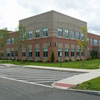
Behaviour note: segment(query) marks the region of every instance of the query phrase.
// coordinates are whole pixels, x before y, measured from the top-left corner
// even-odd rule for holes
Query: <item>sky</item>
[[[88,32],[95,33],[93,34],[98,34],[100,35],[100,4],[100,0],[0,0],[0,29],[5,28],[6,28],[7,26],[8,30],[14,31],[16,30],[18,26],[19,20],[32,16],[42,13],[52,10],[54,10],[70,16],[87,22],[88,28]]]

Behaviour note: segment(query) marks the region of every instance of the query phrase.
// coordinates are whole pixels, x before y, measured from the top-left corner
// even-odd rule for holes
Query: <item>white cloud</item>
[[[94,33],[99,34],[100,32],[100,20],[99,15],[100,17],[100,10],[99,12],[100,6],[100,1],[98,0],[87,0],[89,1],[85,0],[0,0],[0,9],[3,9],[1,10],[0,11],[0,28],[7,27],[10,29],[14,29],[18,24],[18,20],[31,16],[44,12],[48,11],[49,10],[55,10],[65,14],[82,20],[87,21],[89,30],[89,32],[96,32]]]
[[[22,19],[26,17],[28,17],[32,14],[29,12],[30,11],[18,5],[17,1],[15,0],[5,0],[2,2],[1,0],[0,3],[0,10],[1,8],[0,13],[0,28],[8,27],[9,30],[14,30],[14,27],[15,29],[18,25],[18,20]],[[5,1],[5,3],[3,2]]]

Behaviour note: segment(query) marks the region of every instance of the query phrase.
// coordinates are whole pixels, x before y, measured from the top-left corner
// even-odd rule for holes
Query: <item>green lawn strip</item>
[[[78,61],[68,62],[63,62],[62,65],[63,68],[73,68],[86,69],[98,69],[100,64],[100,60],[98,59],[95,60],[85,61],[85,66],[82,66],[82,61]],[[50,63],[44,62],[46,63],[40,62],[28,62],[14,61],[10,60],[6,61],[8,60],[3,61],[5,60],[0,60],[0,63],[7,63],[19,65],[30,65],[43,66],[56,67],[60,67],[60,63]]]
[[[78,85],[72,88],[72,89],[76,89],[89,90],[93,90],[100,91],[100,77],[98,77],[96,78],[91,80]]]

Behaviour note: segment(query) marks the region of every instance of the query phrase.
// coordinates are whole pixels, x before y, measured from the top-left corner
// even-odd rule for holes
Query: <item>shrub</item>
[[[72,61],[72,59],[69,59],[69,61]]]
[[[82,61],[82,59],[79,60]]]
[[[43,62],[41,60],[37,60],[36,62]]]
[[[77,61],[80,61],[78,58]]]
[[[49,60],[46,60],[47,63],[49,63]]]
[[[59,62],[59,60],[56,60],[56,62]]]
[[[51,59],[50,57],[51,62],[54,62],[55,61],[54,52],[52,50]]]
[[[85,59],[88,61],[91,59],[89,58]]]
[[[65,62],[68,62],[68,59],[66,59]]]

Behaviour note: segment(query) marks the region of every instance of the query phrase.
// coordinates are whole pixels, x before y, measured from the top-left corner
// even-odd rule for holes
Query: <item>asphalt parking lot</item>
[[[28,68],[24,68],[19,66],[19,67],[12,66],[0,65],[0,76],[3,77],[12,78],[18,80],[22,80],[28,82],[34,82],[38,84],[42,84],[44,85],[51,86],[52,83],[59,80],[70,77],[76,75],[81,74],[82,73],[74,72],[59,71],[48,70],[38,69]]]

